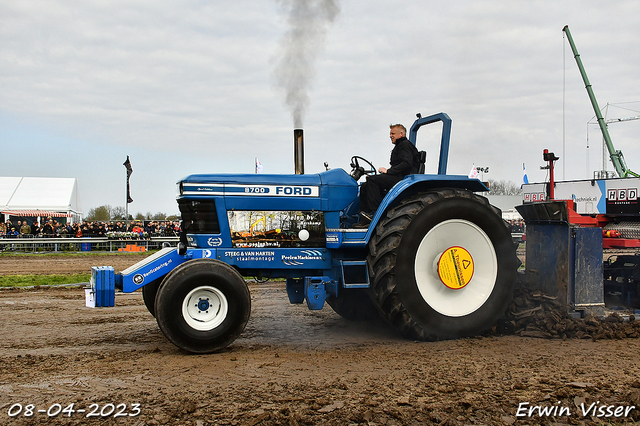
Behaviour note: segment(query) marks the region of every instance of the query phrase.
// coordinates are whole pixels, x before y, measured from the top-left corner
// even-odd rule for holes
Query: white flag
[[[255,158],[255,173],[257,174],[262,172],[263,168],[263,167],[258,158],[256,156]]]
[[[475,165],[473,165],[471,170],[468,175],[469,179],[478,179],[479,174],[478,173],[477,169],[476,169]]]

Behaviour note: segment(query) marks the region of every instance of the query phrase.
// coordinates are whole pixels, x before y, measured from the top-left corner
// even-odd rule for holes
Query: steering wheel
[[[351,159],[351,168],[352,166],[351,176],[357,181],[364,175],[374,175],[378,173],[374,165],[369,161],[362,157],[358,156],[353,156]],[[359,164],[359,160],[361,160],[369,166],[369,169],[366,169]]]

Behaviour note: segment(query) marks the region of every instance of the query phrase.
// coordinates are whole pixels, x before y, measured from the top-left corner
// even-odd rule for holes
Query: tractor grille
[[[187,234],[218,234],[221,232],[214,200],[210,200],[204,201],[179,199],[178,203],[182,218],[182,229]]]

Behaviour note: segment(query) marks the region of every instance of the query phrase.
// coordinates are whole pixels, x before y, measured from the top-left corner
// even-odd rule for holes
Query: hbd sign
[[[606,193],[607,198],[606,203],[606,214],[612,214],[622,215],[626,214],[637,215],[639,210],[638,207],[638,196],[637,187],[633,188],[607,188]]]
[[[619,201],[623,202],[628,201],[637,201],[637,188],[617,189],[607,189],[607,201]]]

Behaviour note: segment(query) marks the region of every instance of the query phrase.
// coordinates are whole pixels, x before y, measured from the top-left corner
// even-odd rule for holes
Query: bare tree
[[[515,183],[511,181],[500,180],[498,181],[489,179],[488,181],[489,191],[489,195],[521,195],[522,191],[520,187]]]
[[[114,220],[121,220],[119,219],[125,218],[126,212],[126,211],[125,207],[120,206],[116,206],[111,209],[111,219]]]

